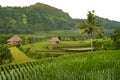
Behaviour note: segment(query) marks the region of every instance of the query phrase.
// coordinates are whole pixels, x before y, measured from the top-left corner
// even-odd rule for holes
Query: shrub
[[[116,29],[114,29],[113,34],[111,37],[111,38],[113,41],[113,45],[117,46],[116,47],[116,49],[120,49],[120,28]]]
[[[13,58],[13,57],[10,51],[8,46],[6,45],[0,45],[0,64],[4,64],[7,63],[12,62]]]

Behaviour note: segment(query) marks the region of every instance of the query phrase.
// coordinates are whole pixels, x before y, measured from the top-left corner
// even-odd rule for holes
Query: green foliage
[[[114,45],[112,44],[112,40],[110,39],[105,39],[101,40],[95,40],[93,41],[93,45],[96,51],[97,50],[111,50],[115,49]]]
[[[104,36],[104,32],[102,28],[99,26],[101,24],[96,23],[95,18],[96,18],[94,14],[94,10],[92,11],[88,11],[87,18],[87,19],[83,21],[82,26],[80,28],[80,33],[81,35],[85,33],[87,33],[91,40],[91,51],[93,51],[93,41],[92,40],[94,32],[95,33],[100,34],[98,35],[103,37]]]
[[[113,41],[113,45],[117,46],[115,47],[119,49],[120,49],[120,28],[116,28],[118,29],[114,29],[112,37],[111,37]]]
[[[80,27],[80,33],[81,35],[85,33],[86,33],[91,37],[92,37],[94,32],[102,36],[104,35],[103,29],[99,27],[101,26],[99,26],[100,24],[95,22],[97,21],[95,20],[96,18],[94,14],[94,11],[90,12],[92,11],[88,11],[87,18],[88,19],[84,20]]]
[[[12,36],[14,35],[12,34],[6,34],[8,35],[4,34],[0,34],[0,44],[7,44],[7,40]]]
[[[37,33],[43,31],[60,30],[71,30],[76,29],[75,24],[83,23],[82,22],[83,18],[82,20],[80,19],[73,19],[67,14],[69,13],[66,13],[59,9],[49,6],[45,4],[39,3],[37,3],[28,7],[0,7],[0,33],[5,34],[9,33],[20,34],[20,33],[24,34],[28,33],[32,34],[33,33]],[[112,29],[119,28],[120,24],[119,22],[115,21],[111,21],[107,19],[98,17],[96,15],[96,20],[99,20],[102,24],[103,28],[107,29],[106,30],[106,35],[110,35]]]
[[[114,51],[110,50],[112,51],[104,51],[89,53],[80,54],[76,54],[68,56],[65,56],[57,58],[52,58],[39,60],[25,63],[20,64],[16,64],[0,66],[0,68],[2,71],[0,72],[1,80],[8,80],[10,79],[15,80],[19,79],[20,80],[24,79],[25,80],[60,80],[118,80],[120,77],[120,61],[119,56],[120,58],[119,49],[118,51]],[[5,68],[8,67],[8,69]]]
[[[9,46],[4,45],[0,45],[0,65],[3,64],[5,64],[13,61],[13,56],[12,56],[10,51],[8,47]]]
[[[95,23],[100,23],[100,25],[103,29],[104,27],[105,35],[106,36],[111,36],[113,31],[113,29],[119,28],[120,27],[120,23],[116,21],[110,20],[109,19],[96,16],[95,17]],[[79,26],[83,27],[80,25],[83,23],[84,19],[80,19],[82,20],[74,20],[76,24],[76,27]]]
[[[49,6],[45,4],[39,3],[37,3],[28,7],[1,7],[0,14],[0,33],[34,33],[42,31],[55,30],[57,30],[70,29],[74,27],[74,25],[71,20],[72,20],[70,16],[66,13],[59,9]]]

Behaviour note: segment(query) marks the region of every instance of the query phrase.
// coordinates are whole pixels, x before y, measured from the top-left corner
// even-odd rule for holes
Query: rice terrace
[[[42,3],[36,3],[36,4],[24,7],[8,7],[10,6],[4,7],[0,6],[0,80],[120,80],[120,22],[111,20],[105,18],[99,17],[95,15],[95,10],[89,11],[87,13],[87,19],[74,19],[70,17],[67,13],[61,10]]]

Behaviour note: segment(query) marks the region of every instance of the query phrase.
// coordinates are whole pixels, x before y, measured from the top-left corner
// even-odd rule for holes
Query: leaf
[[[86,29],[81,29],[80,31],[80,35],[84,34],[85,32],[86,34]]]

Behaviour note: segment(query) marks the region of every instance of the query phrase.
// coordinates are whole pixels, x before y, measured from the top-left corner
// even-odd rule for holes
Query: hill
[[[101,25],[105,30],[106,36],[108,36],[112,34],[113,34],[113,30],[117,28],[120,28],[120,22],[112,20],[106,19],[107,18],[102,18],[97,16],[96,18],[101,24]]]
[[[36,4],[26,7],[0,7],[0,33],[5,34],[10,33],[19,34],[23,33],[21,34],[28,33],[38,33],[42,31],[61,30],[67,30],[76,29],[75,24],[80,23],[81,23],[82,20],[80,19],[73,19],[70,17],[68,13],[64,12],[61,10],[42,3],[36,3]],[[111,33],[112,29],[119,28],[120,26],[120,22],[110,20],[96,16],[96,18],[101,24],[102,22],[103,29],[104,27],[107,34]]]
[[[66,13],[61,10],[50,6],[45,4],[39,3],[37,3],[28,7],[0,7],[0,33],[34,33],[42,31],[55,30],[60,30],[71,29],[71,27],[73,27],[71,22],[72,18]]]

